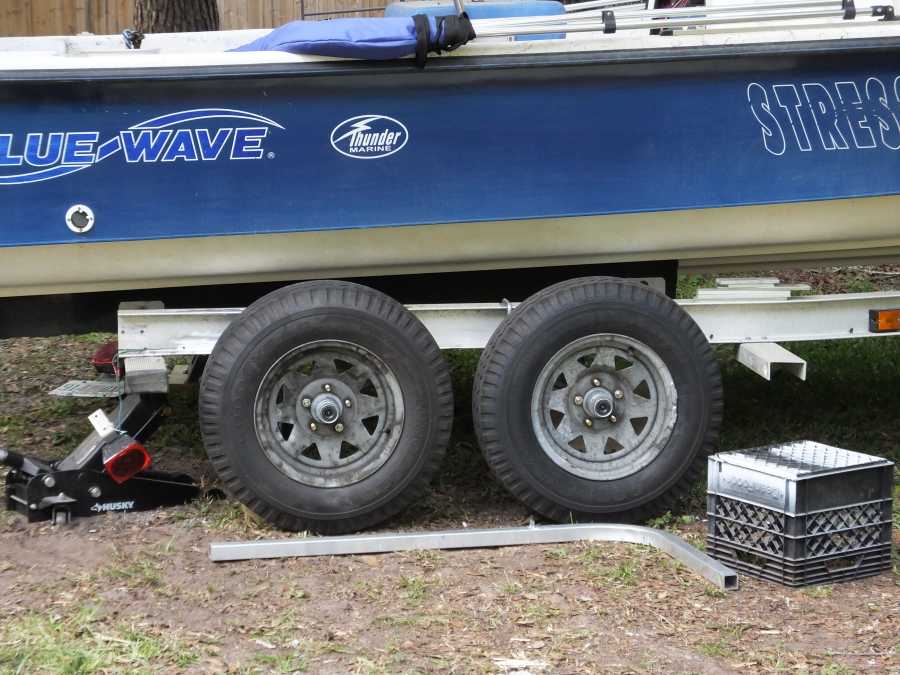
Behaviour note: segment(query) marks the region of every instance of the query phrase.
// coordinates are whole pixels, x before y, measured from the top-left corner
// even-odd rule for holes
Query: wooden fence
[[[86,31],[97,34],[114,34],[133,26],[133,0],[0,0],[0,36],[55,35],[71,35]],[[222,29],[273,27],[298,18],[318,19],[336,16],[360,16],[380,13],[385,0],[219,0]],[[374,6],[375,11],[359,11]]]

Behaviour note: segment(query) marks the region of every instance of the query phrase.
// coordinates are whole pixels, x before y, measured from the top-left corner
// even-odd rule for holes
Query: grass
[[[5,620],[0,626],[0,672],[21,673],[58,673],[68,675],[77,675],[99,672],[153,673],[188,668],[197,661],[198,655],[174,637],[158,635],[152,628],[123,624],[111,624],[104,620],[98,607],[84,606],[67,616],[28,613]]]
[[[785,344],[787,348],[809,362],[809,381],[802,382],[785,374],[768,383],[733,360],[734,348],[718,349],[725,390],[725,414],[720,447],[730,449],[763,445],[778,441],[809,439],[870,454],[880,455],[896,461],[900,458],[900,445],[895,427],[896,411],[900,409],[900,388],[897,384],[897,374],[900,370],[900,339],[883,338],[815,343]]]
[[[607,574],[607,578],[624,585],[634,585],[636,578],[636,565],[629,560],[618,565]]]
[[[725,640],[717,640],[703,643],[698,646],[698,651],[705,656],[715,658],[728,658],[734,653],[729,643]]]
[[[261,672],[272,673],[286,673],[305,672],[309,669],[308,660],[305,655],[296,653],[276,654],[271,654],[259,653],[255,655],[254,660],[260,667]]]
[[[401,576],[399,586],[407,603],[411,605],[418,605],[424,600],[427,594],[429,583],[420,577],[411,577]]]
[[[108,565],[102,566],[102,574],[114,583],[120,583],[130,588],[147,587],[159,587],[164,583],[161,570],[162,566],[158,561],[150,557],[144,552],[139,552],[135,557],[119,556]]]

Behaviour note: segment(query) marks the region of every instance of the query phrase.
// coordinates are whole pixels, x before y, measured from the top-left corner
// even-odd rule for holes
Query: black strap
[[[412,17],[414,22],[416,38],[416,42],[415,63],[418,68],[424,68],[426,62],[429,49],[430,37],[430,27],[427,15],[417,14]]]
[[[442,49],[452,51],[465,44],[476,37],[475,32],[470,19],[465,12],[457,16],[455,15],[443,16],[438,19],[438,37],[437,54]]]
[[[846,20],[854,20],[856,17],[856,9],[854,0],[842,0],[842,9],[844,10],[844,14],[843,18]]]
[[[418,14],[413,16],[416,39],[415,63],[418,68],[424,68],[429,51],[440,54],[442,50],[452,51],[465,44],[476,37],[471,21],[465,12],[457,16],[444,16],[436,18],[436,35],[431,35],[429,18],[425,15]]]
[[[615,33],[617,29],[615,14],[613,10],[606,10],[601,13],[601,19],[604,25],[604,33],[607,34]]]
[[[895,13],[895,8],[891,5],[878,5],[872,7],[872,17],[882,17],[882,21],[892,21],[896,20]]]
[[[143,40],[145,36],[141,32],[131,29],[125,29],[122,34],[125,44],[128,49],[140,49]]]

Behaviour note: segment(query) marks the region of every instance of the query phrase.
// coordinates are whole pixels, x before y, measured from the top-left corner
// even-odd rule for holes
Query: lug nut
[[[314,422],[310,422],[309,425],[310,430],[314,432],[317,431],[318,427],[316,423]]]
[[[611,423],[616,423],[617,421],[617,417],[614,415],[610,415],[609,418],[608,418]]]
[[[309,398],[303,398],[301,402],[302,406],[305,408],[310,408],[312,403],[311,399]]]
[[[334,428],[335,432],[340,433],[344,432],[344,425],[339,422],[334,425]]]
[[[324,384],[323,386],[323,390],[326,392],[331,392],[332,390],[332,388],[330,384]]]
[[[574,401],[575,405],[580,405],[582,404],[584,399],[581,395],[577,395],[574,397]]]
[[[350,408],[352,407],[352,403],[351,399],[345,399],[344,402],[344,406],[348,408]]]
[[[615,399],[621,399],[624,397],[624,393],[620,390],[616,390],[615,389],[614,394]]]
[[[592,381],[592,385],[595,387],[599,387],[601,384],[600,380],[598,378],[594,378]]]
[[[593,426],[593,422],[591,419],[587,418],[584,421],[584,425],[588,427],[592,427]]]

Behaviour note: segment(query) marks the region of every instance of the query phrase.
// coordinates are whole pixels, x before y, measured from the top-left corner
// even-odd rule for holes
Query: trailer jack
[[[199,496],[200,488],[189,475],[150,470],[150,457],[142,444],[158,427],[166,402],[165,397],[157,394],[130,394],[122,400],[118,414],[119,424],[114,428],[101,412],[90,416],[95,430],[79,444],[69,456],[56,462],[48,462],[0,448],[0,464],[10,467],[6,480],[6,508],[24,514],[30,523],[50,520],[55,524],[64,524],[75,518],[92,516],[104,513],[139,511],[187,503]]]

